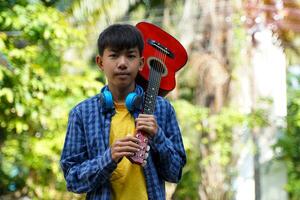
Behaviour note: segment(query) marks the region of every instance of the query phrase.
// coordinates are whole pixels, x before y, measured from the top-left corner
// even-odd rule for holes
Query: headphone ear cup
[[[125,104],[127,108],[130,112],[133,112],[135,109],[140,108],[140,107],[142,103],[142,97],[136,93],[132,92],[133,93],[129,93],[126,98],[125,103]]]
[[[103,91],[101,95],[100,101],[101,99],[102,104],[105,108],[107,110],[112,109],[114,107],[113,103],[113,99],[112,95],[110,91]]]

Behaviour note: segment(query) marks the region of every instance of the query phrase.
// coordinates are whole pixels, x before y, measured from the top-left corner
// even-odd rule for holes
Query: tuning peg
[[[144,157],[146,161],[147,157],[148,159],[149,154],[147,153],[146,152]]]
[[[146,162],[148,161],[144,160],[142,166],[143,167],[148,163]]]

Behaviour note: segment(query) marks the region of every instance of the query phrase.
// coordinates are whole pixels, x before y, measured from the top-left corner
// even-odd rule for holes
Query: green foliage
[[[207,116],[207,110],[199,108],[193,105],[186,101],[180,100],[182,101],[177,101],[173,103],[174,107],[176,111],[179,123],[183,136],[183,140],[187,156],[187,163],[183,170],[183,176],[181,182],[177,185],[176,191],[174,195],[176,199],[198,199],[198,187],[200,183],[200,170],[199,165],[200,155],[198,150],[200,141],[199,133],[203,128],[200,123],[201,119],[205,119]]]
[[[13,200],[23,196],[27,196],[33,199],[79,199],[84,197],[65,192],[65,182],[59,167],[59,160],[64,138],[69,110],[77,103],[84,99],[97,93],[102,84],[94,80],[99,78],[88,66],[87,62],[88,58],[81,59],[78,55],[86,42],[86,31],[72,25],[69,14],[73,13],[73,23],[87,22],[87,26],[96,21],[101,13],[106,13],[105,9],[112,5],[112,1],[97,1],[96,5],[83,3],[93,1],[87,0],[71,2],[50,0],[9,0],[0,2],[0,151],[0,195],[12,195]],[[227,177],[225,184],[230,184],[232,158],[233,128],[245,122],[246,119],[233,109],[226,108],[218,115],[209,115],[208,110],[194,105],[186,101],[179,100],[174,102],[175,107],[183,135],[183,139],[188,158],[182,179],[178,186],[174,195],[174,199],[198,199],[198,189],[201,185],[202,169],[213,163],[219,163]],[[155,16],[150,13],[150,8],[160,8],[169,1],[137,1],[135,7],[141,10],[139,15],[132,15],[136,20],[142,15],[154,20]],[[264,123],[263,111],[259,110],[250,116],[247,122],[250,126]],[[205,157],[201,157],[200,148],[204,145],[209,146],[213,152],[219,152]],[[193,95],[193,90],[186,89],[181,96],[191,101]],[[234,33],[241,41],[245,41],[245,34],[242,29]],[[295,150],[297,141],[292,138],[286,142],[295,145],[291,150],[295,155],[299,152]],[[65,56],[71,49],[79,52],[66,61]],[[182,8],[173,2],[171,13],[175,13]],[[240,48],[234,48],[233,56],[238,57]],[[236,60],[234,66],[242,65],[244,60]],[[140,3],[146,6],[146,10],[136,5]],[[290,184],[291,191],[297,189],[295,185]],[[54,7],[54,4],[66,12],[61,12]],[[243,46],[244,42],[239,42],[238,47]],[[95,5],[90,11],[90,5]]]
[[[65,193],[66,188],[64,179],[59,167],[59,159],[65,133],[69,109],[83,99],[97,93],[102,84],[96,81],[96,74],[86,66],[76,73],[72,73],[66,68],[66,64],[74,66],[76,61],[66,63],[63,56],[70,47],[75,48],[83,45],[85,33],[72,27],[64,14],[52,7],[46,7],[41,3],[28,3],[24,1],[10,1],[10,7],[1,7],[4,3],[0,3],[1,10],[0,15],[0,38],[0,151],[0,195],[7,194],[13,194],[15,199],[22,196],[28,196],[34,199],[63,199],[71,195]]]
[[[279,139],[277,143],[274,147],[275,152],[277,155],[278,159],[283,161],[286,165],[288,173],[288,180],[285,188],[289,194],[290,199],[293,200],[300,199],[300,147],[299,149],[300,143],[300,134],[299,136],[300,128],[300,101],[299,78],[300,78],[299,74],[289,74],[288,79],[289,86],[288,93],[288,112],[286,120],[288,125],[284,131],[284,135]],[[295,82],[297,84],[291,84]]]
[[[187,164],[183,171],[183,176],[181,181],[177,187],[174,196],[175,199],[199,199],[198,192],[198,188],[201,184],[202,170],[212,163],[218,163],[223,169],[227,177],[224,184],[229,184],[233,174],[231,168],[233,157],[232,153],[233,149],[233,128],[239,126],[244,123],[247,118],[242,115],[233,109],[225,108],[219,115],[209,115],[208,109],[193,105],[186,101],[178,100],[173,103],[180,123],[180,127],[182,131],[184,143],[187,155]],[[200,149],[204,146],[209,146],[210,151],[219,153],[213,153],[206,157],[201,157],[201,153]],[[215,134],[213,137],[206,134]],[[229,187],[228,189],[228,195],[230,195]]]
[[[254,129],[268,126],[270,123],[269,121],[270,111],[269,107],[273,104],[272,100],[271,100],[268,98],[259,98],[257,102],[256,108],[251,111],[247,116],[247,125],[250,130],[252,130]]]

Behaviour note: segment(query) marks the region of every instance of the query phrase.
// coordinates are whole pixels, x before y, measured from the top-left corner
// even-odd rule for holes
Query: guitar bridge
[[[172,52],[167,48],[163,46],[163,45],[158,42],[157,42],[154,40],[148,39],[147,43],[148,41],[148,45],[149,44],[160,51],[165,54],[169,57],[173,59],[175,58],[173,57],[175,57],[173,52]]]

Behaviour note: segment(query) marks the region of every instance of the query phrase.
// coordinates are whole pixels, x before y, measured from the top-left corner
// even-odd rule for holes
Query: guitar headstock
[[[140,131],[139,130],[136,134],[136,136],[140,141],[139,145],[141,146],[141,150],[134,155],[130,157],[129,158],[130,161],[135,164],[141,165],[145,164],[145,162],[147,158],[147,156],[149,149],[148,142],[149,144],[149,139],[146,135],[146,134]]]

